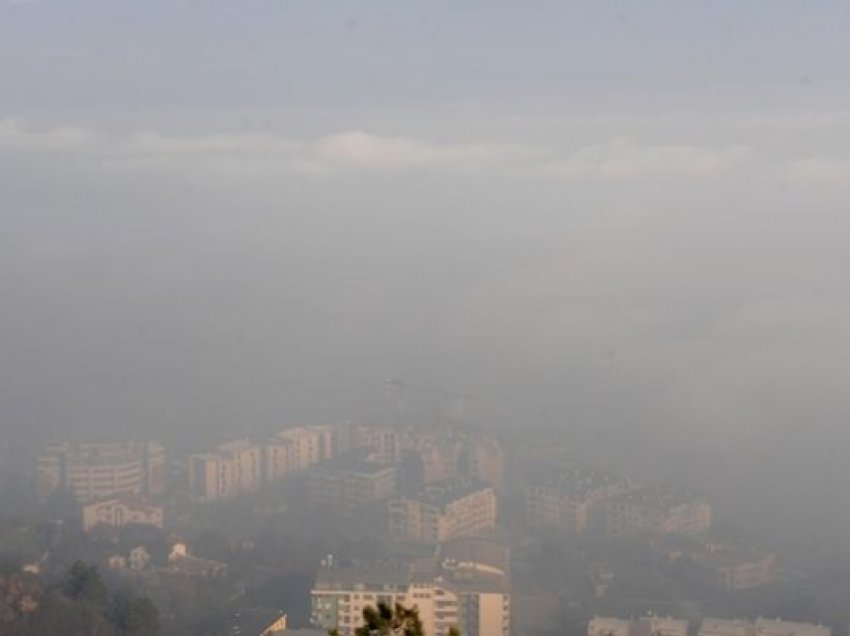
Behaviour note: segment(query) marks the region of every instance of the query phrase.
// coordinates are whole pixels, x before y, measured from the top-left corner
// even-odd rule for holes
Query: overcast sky
[[[850,404],[846,385],[850,346],[850,105],[850,4],[843,2],[381,2],[0,0],[0,420],[17,439],[130,429],[137,436],[181,430],[257,430],[289,422],[392,417],[392,400],[382,383],[387,376],[470,395],[478,405],[468,417],[562,426],[596,424],[664,434],[673,443],[717,447],[782,431],[788,447],[807,430],[828,430],[844,445]]]

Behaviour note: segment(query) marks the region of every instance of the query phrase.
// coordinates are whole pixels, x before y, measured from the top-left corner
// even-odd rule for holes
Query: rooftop
[[[594,491],[614,484],[627,486],[631,482],[625,477],[593,469],[573,468],[565,470],[542,470],[531,478],[531,482],[536,485],[557,488],[561,493],[576,497],[583,497]]]
[[[484,490],[492,490],[492,486],[486,482],[477,478],[461,479],[450,477],[427,485],[413,499],[420,502],[442,508],[455,501],[476,492]]]
[[[673,508],[683,504],[697,502],[708,502],[705,497],[686,490],[673,485],[643,487],[619,496],[616,501],[626,502],[666,512]]]

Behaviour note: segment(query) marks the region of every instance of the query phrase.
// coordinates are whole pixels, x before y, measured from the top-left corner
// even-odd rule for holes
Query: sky
[[[708,454],[771,449],[767,463],[803,456],[803,467],[840,485],[850,403],[844,383],[850,354],[849,120],[850,4],[833,2],[392,2],[0,0],[0,416],[7,444],[98,434],[175,437],[269,430],[298,421],[391,419],[394,401],[383,383],[387,377],[468,396],[467,418],[482,426],[596,428],[610,436],[637,435]],[[409,396],[418,417],[444,417],[445,405],[426,393]]]

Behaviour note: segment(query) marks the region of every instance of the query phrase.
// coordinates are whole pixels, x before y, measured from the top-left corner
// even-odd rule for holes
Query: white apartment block
[[[480,572],[475,569],[474,564],[466,564],[467,569],[462,573],[457,565],[447,568],[430,562],[425,564],[358,564],[340,567],[325,564],[319,572],[311,595],[313,624],[322,629],[338,629],[342,636],[352,636],[356,628],[362,625],[363,608],[383,602],[391,605],[398,603],[418,609],[424,632],[430,636],[446,636],[452,627],[458,627],[464,636],[510,636],[510,595],[506,575]]]

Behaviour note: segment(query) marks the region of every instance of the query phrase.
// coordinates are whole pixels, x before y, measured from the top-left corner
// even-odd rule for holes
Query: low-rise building
[[[552,528],[578,534],[587,531],[592,519],[593,513],[599,509],[602,502],[627,493],[634,489],[632,482],[627,478],[596,470],[573,469],[556,471],[543,471],[529,478],[524,485],[523,492],[527,522],[533,528]]]
[[[140,495],[123,494],[93,501],[82,506],[82,520],[83,530],[88,532],[100,524],[117,528],[121,528],[131,524],[147,525],[157,528],[163,528],[164,514],[164,507]]]
[[[391,499],[388,505],[389,531],[393,539],[412,543],[435,544],[459,537],[485,536],[495,531],[497,515],[497,498],[493,487],[479,479],[466,479],[448,478],[428,485],[415,497],[400,497]]]
[[[707,498],[689,493],[673,486],[665,487],[644,487],[605,501],[605,520],[607,531],[610,536],[618,536],[630,534],[665,535],[676,534],[692,536],[701,536],[709,531],[712,521],[712,507]]]
[[[168,569],[172,572],[181,574],[192,577],[211,578],[219,578],[227,576],[228,571],[228,567],[226,563],[220,562],[214,560],[197,557],[190,553],[186,544],[182,542],[178,542],[173,545],[168,558]]]
[[[773,620],[765,619],[759,619],[752,621],[745,619],[729,619],[705,617],[698,632],[699,636],[831,636],[831,629],[824,626],[807,623],[802,623],[777,619]]]
[[[688,621],[669,617],[662,617],[654,615],[649,615],[634,619],[624,619],[612,617],[595,617],[588,622],[587,636],[688,636]]]
[[[340,510],[351,511],[368,504],[384,501],[395,494],[395,468],[374,462],[364,458],[364,454],[355,450],[332,459],[320,463],[310,471],[307,481],[307,494],[310,505],[316,507],[331,506]]]

